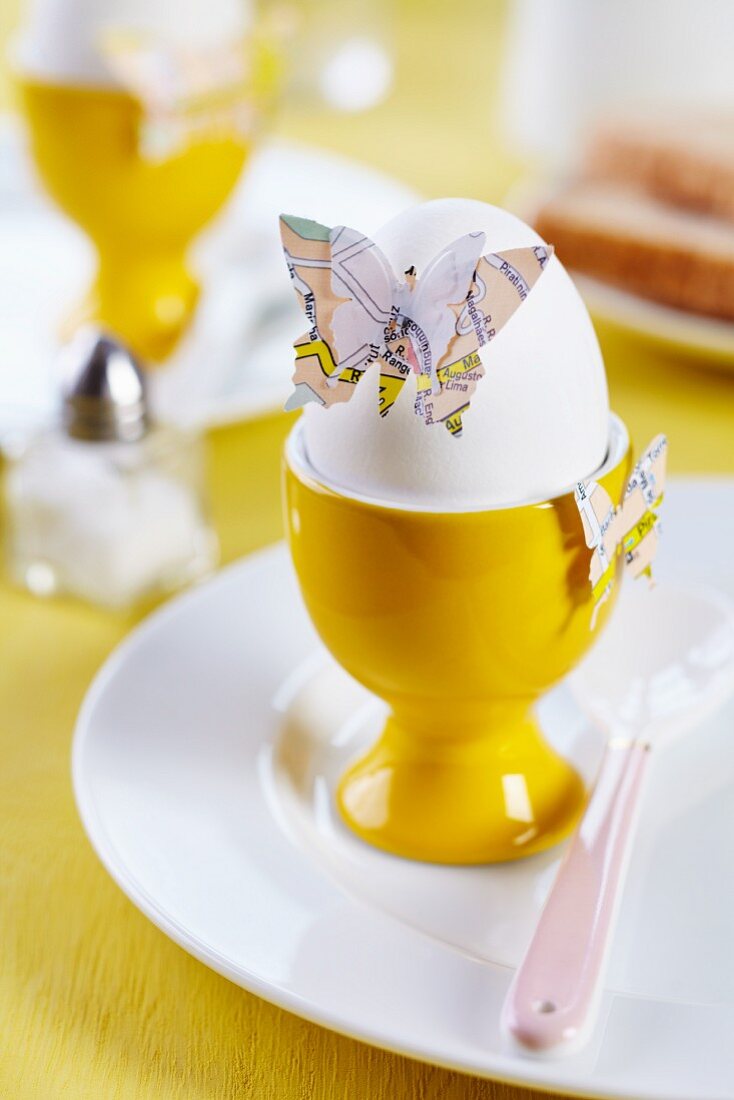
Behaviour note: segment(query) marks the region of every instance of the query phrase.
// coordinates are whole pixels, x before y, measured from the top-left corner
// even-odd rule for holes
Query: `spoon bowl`
[[[657,745],[682,734],[699,724],[707,713],[719,706],[734,688],[734,603],[719,591],[664,583],[647,590],[641,585],[629,585],[621,592],[616,611],[592,652],[569,680],[573,695],[585,714],[611,737],[635,738]]]

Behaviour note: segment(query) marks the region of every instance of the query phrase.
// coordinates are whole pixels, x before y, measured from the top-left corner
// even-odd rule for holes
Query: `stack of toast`
[[[683,310],[734,321],[734,116],[693,115],[676,117],[642,114],[608,119],[598,125],[588,141],[577,177],[554,193],[538,210],[534,224],[543,237],[554,244],[560,259],[571,269],[620,287],[632,293]]]

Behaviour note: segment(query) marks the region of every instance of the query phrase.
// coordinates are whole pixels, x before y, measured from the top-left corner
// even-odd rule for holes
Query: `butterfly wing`
[[[627,568],[634,578],[644,573],[651,577],[651,567],[659,542],[659,520],[656,510],[663,500],[667,451],[667,441],[665,435],[658,435],[643,453],[630,478],[621,505],[616,507],[605,489],[595,481],[577,484],[574,497],[582,520],[586,544],[592,551],[590,574],[594,605],[592,628],[599,608],[612,592],[617,552],[621,546]]]
[[[236,133],[251,129],[252,110],[248,103],[249,99],[247,50],[243,41],[238,39],[202,48],[189,48],[177,42],[130,30],[111,27],[100,36],[99,46],[110,69],[123,86],[138,100],[142,108],[139,130],[141,154],[153,160],[166,159],[187,146],[195,133],[211,135],[214,130]]]
[[[589,578],[591,582],[594,604],[602,602],[609,594],[614,579],[617,545],[617,509],[605,488],[595,481],[577,483],[574,496],[582,521],[586,545],[593,551],[590,564]]]
[[[471,233],[459,238],[435,257],[417,282],[405,305],[405,311],[421,333],[428,337],[427,346],[420,356],[421,372],[429,374],[434,381],[437,364],[442,358],[455,335],[456,309],[464,304],[472,287],[475,273],[485,239],[485,233]]]
[[[281,216],[281,237],[291,277],[310,327],[295,343],[296,367],[293,378],[295,389],[286,405],[290,410],[313,400],[326,407],[349,400],[365,370],[379,355],[384,343],[384,333],[390,317],[395,281],[390,265],[378,247],[363,234],[344,226],[330,228],[310,220]]]
[[[667,438],[662,434],[655,437],[643,453],[630,478],[620,510],[620,536],[626,567],[634,578],[644,574],[651,578],[651,568],[659,543],[659,519],[657,510],[662,502],[664,492],[667,452]]]
[[[398,285],[390,263],[376,244],[363,234],[342,225],[331,231],[332,291],[339,300],[332,317],[332,329],[339,371],[334,387],[348,391],[350,396],[367,368],[379,357],[384,348],[386,330],[390,323]]]
[[[494,338],[526,299],[537,282],[553,254],[553,246],[543,245],[515,249],[483,256],[477,268],[477,284],[472,295],[472,304],[475,316],[464,316],[463,321],[464,330],[473,330],[479,347]]]
[[[465,302],[473,284],[475,271],[485,240],[484,232],[463,235],[436,256],[401,303],[401,315],[398,325],[402,338],[408,337],[415,355],[418,374],[418,387],[415,410],[429,424],[434,422],[431,397],[441,391],[437,368],[455,334],[456,316]]]
[[[452,434],[461,435],[462,417],[485,371],[478,351],[494,338],[524,301],[537,282],[553,252],[552,246],[535,246],[482,255],[478,261],[474,281],[466,300],[454,310],[454,332],[437,366],[437,377],[441,387],[440,392],[431,397],[433,421],[442,421]]]
[[[282,245],[293,285],[309,326],[308,330],[294,342],[296,365],[293,377],[294,391],[286,404],[286,409],[297,408],[311,401],[324,405],[333,404],[338,392],[328,389],[326,382],[338,370],[332,327],[333,316],[339,302],[332,289],[331,245],[330,241],[331,229],[314,221],[281,214],[280,225]]]

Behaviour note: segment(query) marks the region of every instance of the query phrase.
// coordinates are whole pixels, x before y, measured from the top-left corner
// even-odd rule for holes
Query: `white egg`
[[[463,418],[463,435],[454,439],[442,425],[426,426],[413,410],[415,383],[409,378],[387,418],[378,416],[378,370],[367,371],[350,402],[326,408],[311,404],[305,408],[303,432],[307,458],[317,475],[338,488],[386,501],[445,510],[484,507],[552,497],[599,468],[607,452],[610,420],[606,379],[602,356],[587,310],[561,262],[554,255],[523,304],[481,354],[486,371]],[[512,214],[479,201],[448,199],[424,203],[398,216],[372,236],[398,273],[414,265],[419,275],[436,253],[467,232],[485,231],[487,253],[543,243],[536,232]]]
[[[15,45],[15,62],[23,73],[54,81],[105,85],[116,83],[99,48],[102,35],[109,29],[130,29],[185,44],[215,43],[242,33],[247,24],[247,0],[109,0],[30,0]]]

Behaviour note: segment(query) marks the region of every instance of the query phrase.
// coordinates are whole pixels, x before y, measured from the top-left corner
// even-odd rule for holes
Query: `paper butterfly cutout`
[[[592,587],[594,606],[591,625],[593,629],[599,609],[609,597],[613,588],[618,553],[623,553],[626,567],[635,579],[644,573],[652,580],[651,566],[659,543],[659,519],[656,511],[663,499],[667,450],[667,438],[661,434],[654,438],[636,465],[630,478],[621,504],[617,508],[603,486],[592,480],[578,483],[575,492],[575,498],[583,523],[586,545],[593,550],[589,575]]]
[[[179,153],[194,141],[223,137],[246,139],[252,136],[255,115],[249,43],[241,37],[210,45],[191,47],[162,40],[130,30],[110,28],[101,38],[100,47],[113,73],[139,102],[142,112],[139,127],[140,156],[152,160],[162,160]]]
[[[376,362],[379,368],[379,415],[387,416],[410,373],[417,375],[415,411],[428,424],[443,423],[454,437],[462,433],[462,417],[484,372],[478,350],[492,340],[531,292],[554,250],[549,246],[528,247],[482,255],[485,233],[468,233],[440,252],[419,276],[412,268],[399,276],[376,244],[363,234],[342,225],[331,229],[313,221],[281,215],[281,239],[289,271],[310,327],[295,343],[296,367],[293,377],[295,389],[285,407],[293,410],[313,400],[327,407],[351,399],[362,376]]]

